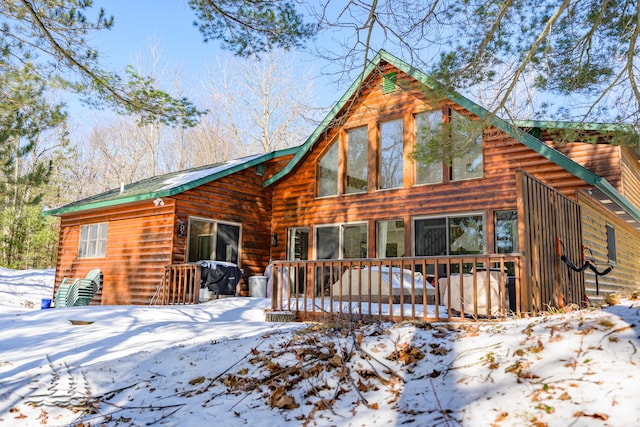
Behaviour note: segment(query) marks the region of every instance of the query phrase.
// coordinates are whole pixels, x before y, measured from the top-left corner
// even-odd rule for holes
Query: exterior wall
[[[239,263],[244,272],[245,278],[251,275],[262,275],[269,261],[270,253],[271,229],[270,225],[271,207],[271,190],[263,188],[263,182],[264,176],[257,174],[255,168],[251,168],[184,192],[176,196],[176,218],[188,224],[190,216],[242,224],[241,229],[241,240],[239,256]],[[187,236],[175,238],[172,263],[179,264],[186,262],[186,256]]]
[[[622,185],[621,171],[622,153],[622,147],[608,144],[604,140],[599,143],[561,142],[554,142],[553,136],[545,133],[541,137],[546,144],[565,155],[577,163],[604,178],[619,191],[621,191]],[[577,178],[572,177],[561,182],[556,181],[546,182],[550,184],[554,183],[562,187],[583,188],[587,188],[586,184]]]
[[[567,144],[563,147],[554,147],[559,151],[582,166],[607,180],[611,185],[620,190],[622,185],[621,174],[621,147],[607,144],[571,143],[573,144]]]
[[[102,304],[148,304],[162,278],[162,267],[171,262],[172,237],[174,233],[174,200],[164,197],[164,206],[155,207],[151,200],[109,208],[76,213],[62,216],[56,271],[56,290],[64,277],[84,277],[93,268],[100,268],[103,274]],[[108,222],[106,258],[78,258],[78,251],[81,225]]]
[[[581,193],[579,198],[582,214],[582,222],[583,244],[592,251],[587,253],[587,257],[593,255],[596,261],[598,269],[602,272],[607,266],[607,246],[606,225],[612,225],[615,230],[615,234],[617,261],[613,270],[607,275],[598,277],[599,295],[596,295],[596,275],[589,270],[585,271],[585,283],[588,296],[592,302],[600,301],[608,294],[615,292],[628,292],[640,290],[640,282],[638,278],[638,271],[640,267],[640,233],[618,218],[605,207],[587,195]]]

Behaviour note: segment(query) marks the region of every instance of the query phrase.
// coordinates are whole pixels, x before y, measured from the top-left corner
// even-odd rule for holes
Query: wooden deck
[[[409,320],[432,321],[460,319],[494,319],[520,313],[520,288],[523,259],[521,254],[495,255],[426,257],[412,258],[297,261],[278,261],[273,263],[268,293],[271,299],[273,311],[292,311],[298,320],[355,319],[382,321],[400,321]]]

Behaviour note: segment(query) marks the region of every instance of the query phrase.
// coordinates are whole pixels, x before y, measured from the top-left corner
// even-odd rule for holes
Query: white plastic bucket
[[[263,276],[250,276],[249,279],[249,296],[254,297],[266,298],[266,293],[267,277]]]

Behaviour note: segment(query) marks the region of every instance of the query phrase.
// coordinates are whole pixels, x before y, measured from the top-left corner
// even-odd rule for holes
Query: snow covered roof
[[[163,197],[172,196],[262,163],[268,160],[296,152],[299,147],[295,147],[263,154],[258,154],[218,163],[148,178],[117,188],[56,208],[44,211],[43,215],[59,215],[67,213],[86,210]]]

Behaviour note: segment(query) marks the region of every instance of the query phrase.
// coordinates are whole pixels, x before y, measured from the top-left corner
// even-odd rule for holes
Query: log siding
[[[616,216],[607,208],[587,195],[581,193],[579,197],[582,213],[581,221],[582,223],[583,243],[589,250],[586,255],[594,258],[600,271],[606,270],[608,263],[606,225],[613,225],[615,232],[615,237],[617,261],[612,271],[608,275],[598,277],[598,293],[596,293],[596,275],[590,270],[585,270],[585,286],[591,302],[596,303],[602,302],[605,296],[614,292],[627,293],[639,290],[638,269],[640,265],[640,233]]]

